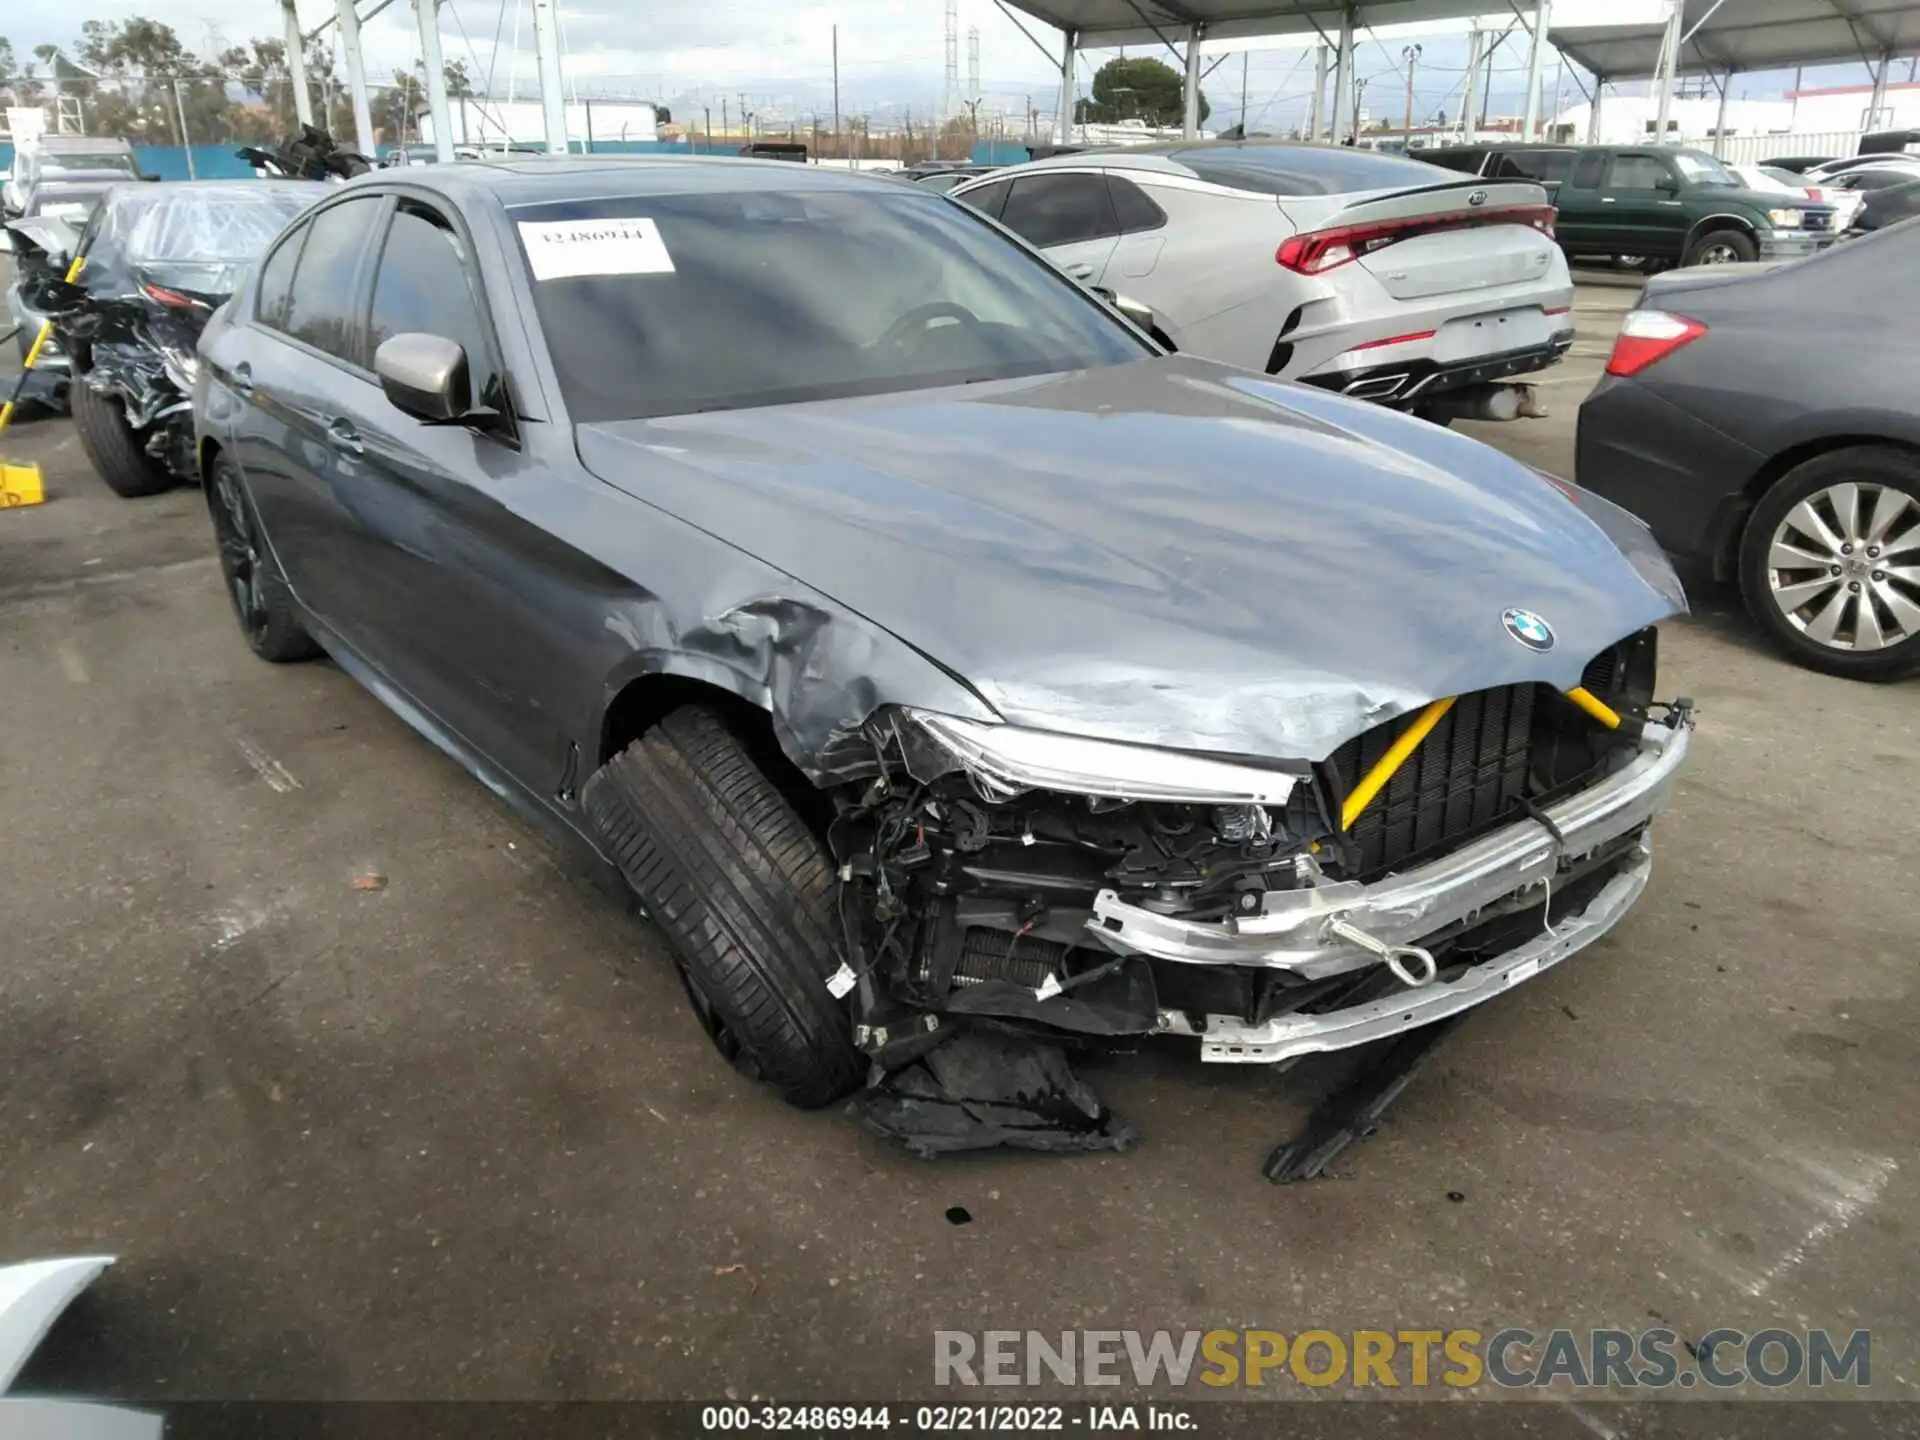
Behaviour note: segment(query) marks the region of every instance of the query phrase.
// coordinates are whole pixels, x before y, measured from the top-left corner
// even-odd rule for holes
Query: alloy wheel
[[[223,465],[216,471],[214,516],[222,570],[240,623],[249,638],[257,640],[265,635],[270,619],[258,543],[250,509],[230,468]]]
[[[1774,602],[1788,622],[1816,643],[1838,650],[1861,652],[1882,650],[1920,635],[1920,499],[1896,486],[1862,482],[1835,484],[1808,496],[1790,510],[1773,532],[1767,558],[1767,577]]]
[[[1695,263],[1701,265],[1716,265],[1738,263],[1741,257],[1732,245],[1723,242],[1706,248],[1699,255]]]

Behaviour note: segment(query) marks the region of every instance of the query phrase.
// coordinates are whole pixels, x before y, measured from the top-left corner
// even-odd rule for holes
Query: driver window
[[[475,397],[483,400],[497,384],[497,374],[472,275],[472,263],[460,238],[445,218],[425,206],[406,200],[393,213],[378,261],[370,317],[370,348],[377,351],[380,344],[397,334],[417,331],[456,341],[466,353]]]

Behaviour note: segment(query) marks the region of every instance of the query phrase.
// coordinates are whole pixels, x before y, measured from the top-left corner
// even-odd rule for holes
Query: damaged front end
[[[180,481],[196,478],[191,396],[198,364],[190,342],[145,325],[139,317],[116,313],[110,304],[87,345],[88,365],[80,381],[95,393],[119,401],[126,423],[146,453]]]
[[[1594,657],[1575,692],[1524,683],[1452,697],[1368,731],[1318,763],[1252,763],[1097,742],[892,708],[868,723],[874,775],[832,825],[849,965],[836,980],[853,995],[856,1043],[884,1070],[897,1069],[937,1046],[959,1020],[1081,1044],[1160,1034],[1196,1038],[1205,1061],[1276,1062],[1372,1042],[1448,1018],[1559,962],[1605,932],[1630,907],[1649,875],[1648,823],[1663,804],[1688,745],[1688,705],[1652,702],[1656,636],[1650,628]]]

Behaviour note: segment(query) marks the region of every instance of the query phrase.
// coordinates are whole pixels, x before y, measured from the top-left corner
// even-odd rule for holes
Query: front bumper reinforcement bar
[[[1561,841],[1534,818],[1520,820],[1423,866],[1367,884],[1347,880],[1267,892],[1260,914],[1214,921],[1190,921],[1129,903],[1110,889],[1096,895],[1088,932],[1116,952],[1185,963],[1280,968],[1313,980],[1378,964],[1378,957],[1334,932],[1338,920],[1390,945],[1412,945],[1455,923],[1471,923],[1486,910],[1534,887],[1544,896],[1563,861],[1574,861],[1641,827],[1663,806],[1688,748],[1688,728],[1648,725],[1639,740],[1639,753],[1617,773],[1543,810]],[[1622,911],[1631,901],[1610,885],[1586,912],[1602,915],[1609,899]],[[1638,875],[1634,893],[1645,883],[1645,857],[1625,872]]]

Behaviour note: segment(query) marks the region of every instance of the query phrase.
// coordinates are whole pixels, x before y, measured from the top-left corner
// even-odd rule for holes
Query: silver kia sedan
[[[1409,158],[1335,147],[1254,140],[1242,142],[1192,142],[1063,155],[1000,171],[950,192],[1038,247],[1074,278],[1152,307],[1158,338],[1175,350],[1427,414],[1430,418],[1512,418],[1530,411],[1529,397],[1510,380],[1559,361],[1573,342],[1572,280],[1554,237],[1554,208],[1537,183],[1473,179]]]

